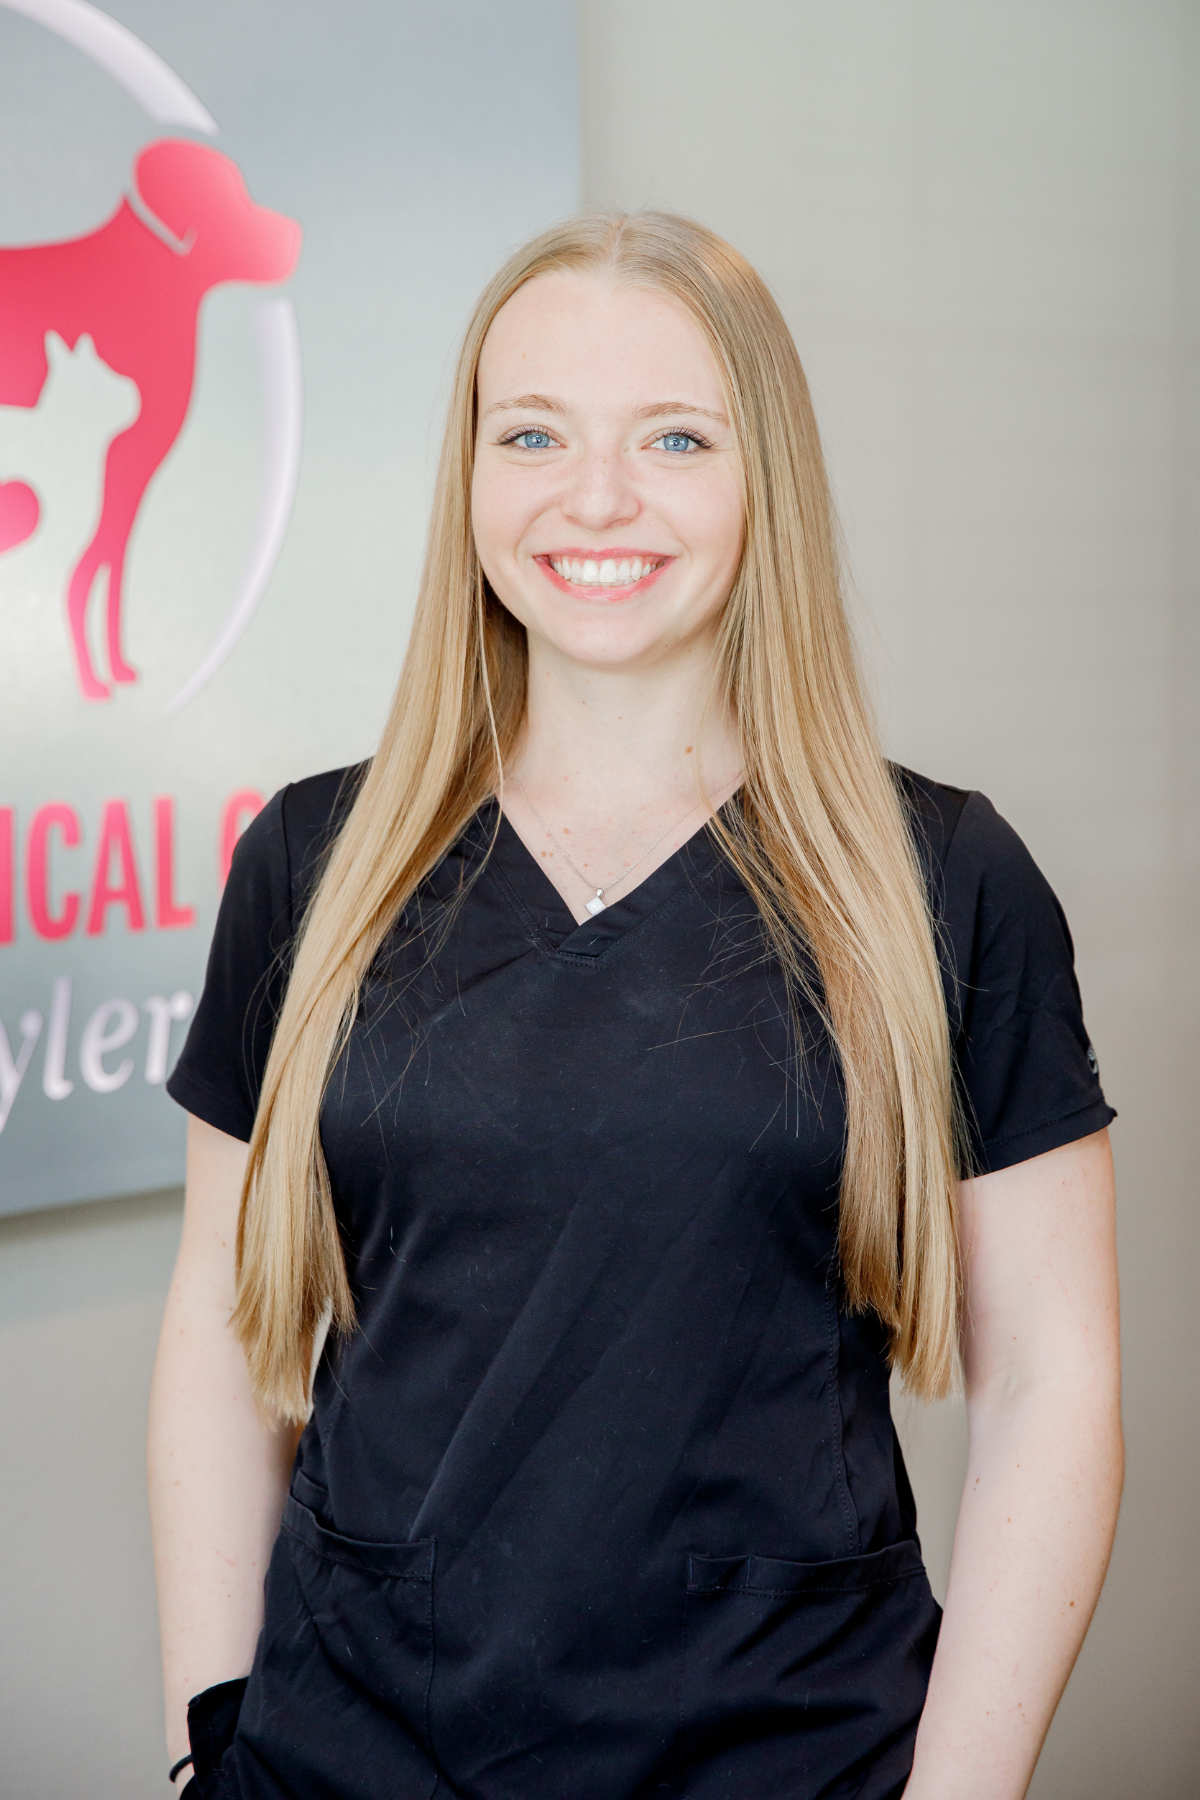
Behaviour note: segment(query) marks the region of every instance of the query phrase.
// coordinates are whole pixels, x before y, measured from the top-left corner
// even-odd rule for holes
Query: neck
[[[530,637],[527,720],[510,767],[525,787],[558,809],[605,818],[659,804],[686,806],[701,788],[719,806],[739,773],[740,755],[734,722],[716,695],[705,711],[712,663],[711,645],[695,645],[649,667],[604,669],[568,661],[538,639]]]

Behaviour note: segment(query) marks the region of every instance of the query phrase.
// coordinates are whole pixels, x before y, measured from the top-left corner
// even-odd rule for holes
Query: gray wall
[[[744,248],[776,287],[803,350],[827,437],[866,642],[891,750],[933,775],[986,790],[1032,845],[1072,917],[1091,1028],[1119,1119],[1130,1468],[1125,1511],[1109,1586],[1035,1783],[1036,1800],[1191,1800],[1200,1756],[1194,1693],[1200,1596],[1190,1531],[1199,1479],[1191,1312],[1199,1227],[1185,1133],[1196,1088],[1197,512],[1196,138],[1186,135],[1200,55],[1197,7],[1149,0],[741,0],[586,0],[581,10],[585,177],[591,202],[660,202],[693,211]],[[0,1636],[0,1787],[13,1800],[57,1800],[72,1792],[130,1800],[164,1791],[141,1443],[153,1340],[178,1228],[178,1196],[165,1195],[0,1223],[0,1313],[5,1471],[0,1490],[6,1629]],[[961,1420],[951,1407],[905,1413],[931,1567],[944,1575],[961,1453]]]
[[[1198,1482],[1197,1377],[1191,1323],[1199,1231],[1190,1136],[1197,1083],[1197,614],[1198,262],[1200,7],[1168,0],[741,0],[583,0],[581,46],[585,200],[594,205],[661,203],[698,216],[742,248],[773,285],[802,350],[829,450],[863,636],[890,751],[933,777],[984,790],[1027,840],[1069,912],[1092,1035],[1119,1120],[1113,1129],[1121,1187],[1129,1476],[1117,1550],[1104,1599],[1035,1778],[1036,1800],[1182,1800],[1198,1792],[1200,1585],[1189,1541]],[[904,1424],[934,1581],[944,1580],[964,1451],[961,1413],[905,1408]]]
[[[0,1633],[0,1791],[7,1800],[63,1800],[86,1793],[102,1800],[147,1800],[166,1791],[157,1626],[144,1475],[145,1419],[155,1342],[179,1234],[182,1199],[179,1191],[0,1220],[0,1367],[3,1371],[0,1527],[3,1629]]]

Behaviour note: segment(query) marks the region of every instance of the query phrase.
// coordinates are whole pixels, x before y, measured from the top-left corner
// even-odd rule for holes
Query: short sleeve
[[[980,793],[966,799],[949,844],[942,872],[942,913],[953,972],[950,996],[958,1075],[967,1116],[972,1172],[985,1173],[1008,1167],[1100,1130],[1116,1116],[1101,1088],[1096,1057],[1086,1030],[1068,926],[1055,895],[1020,838]]]
[[[283,994],[293,930],[292,883],[284,821],[285,790],[279,791],[245,830],[235,848],[210,951],[203,990],[183,1051],[166,1087],[174,1100],[190,1113],[231,1136],[248,1142],[252,1131],[262,1079]]]

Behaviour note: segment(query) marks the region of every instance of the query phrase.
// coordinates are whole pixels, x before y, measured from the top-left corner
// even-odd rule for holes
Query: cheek
[[[476,552],[485,575],[501,603],[522,624],[530,624],[517,555],[519,544],[530,523],[527,486],[507,480],[508,470],[477,468],[471,485],[471,519]]]
[[[514,552],[523,536],[543,509],[543,503],[526,471],[503,464],[489,464],[486,457],[476,466],[472,486],[472,522],[476,540],[481,556],[503,557]]]
[[[744,537],[744,508],[739,483],[721,480],[696,484],[696,490],[688,496],[687,519],[679,521],[695,553],[716,572],[731,578],[740,559]]]
[[[485,562],[498,547],[503,534],[504,506],[498,495],[494,473],[480,468],[478,463],[473,477],[471,496],[471,520],[477,548]]]

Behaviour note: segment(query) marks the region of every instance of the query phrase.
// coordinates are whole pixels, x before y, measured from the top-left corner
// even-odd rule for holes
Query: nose
[[[273,282],[286,280],[293,273],[299,258],[303,232],[298,223],[287,216],[252,203],[243,220],[242,238],[244,278]]]
[[[595,446],[583,450],[573,465],[567,490],[563,495],[561,507],[565,519],[591,532],[601,532],[632,521],[640,511],[640,503],[623,457],[616,448]]]

